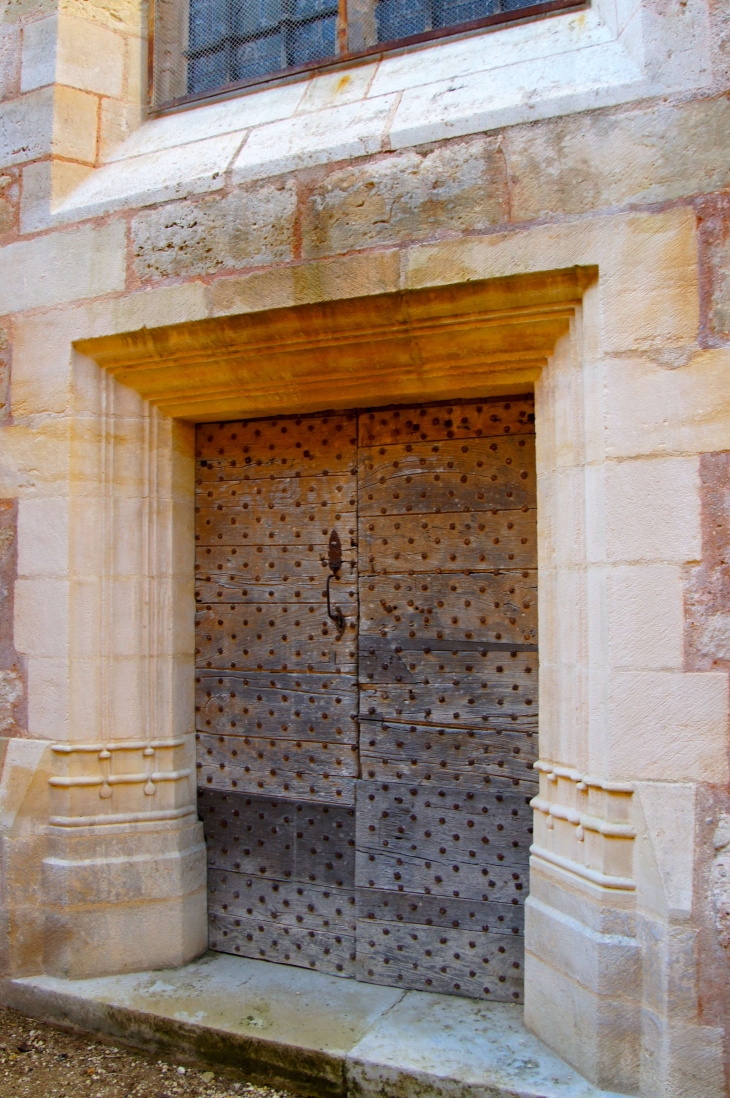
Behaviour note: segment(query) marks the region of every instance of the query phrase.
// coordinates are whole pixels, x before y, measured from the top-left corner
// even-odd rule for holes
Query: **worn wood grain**
[[[216,766],[221,774],[243,771],[253,777],[273,777],[280,772],[287,773],[294,772],[300,778],[315,776],[336,781],[344,777],[356,777],[358,772],[358,752],[356,744],[322,742],[242,735],[215,735],[197,732],[199,765]]]
[[[493,901],[470,900],[446,896],[436,897],[419,893],[408,893],[396,891],[358,888],[357,893],[357,918],[365,923],[363,933],[367,933],[369,921],[412,923],[428,926],[443,927],[511,936],[521,935],[524,931],[524,908],[510,903],[500,903]]]
[[[357,413],[339,414],[203,425],[196,431],[196,467],[200,480],[216,479],[234,470],[245,470],[251,477],[290,476],[297,472],[304,475],[347,472],[353,467],[357,435]]]
[[[196,546],[196,578],[211,584],[227,577],[230,587],[238,592],[240,588],[250,588],[243,599],[237,597],[229,601],[293,601],[298,597],[306,598],[304,591],[310,585],[316,585],[317,592],[323,591],[327,573],[326,546],[324,542],[291,546],[286,545],[252,546]],[[356,550],[343,545],[344,562],[340,582],[349,587],[357,580],[356,565]],[[276,585],[290,585],[295,593],[287,598],[276,591]],[[267,592],[263,598],[250,589],[252,585]],[[269,590],[275,591],[270,600]],[[301,587],[300,597],[295,591]]]
[[[338,777],[329,771],[325,774],[315,774],[275,767],[255,773],[229,763],[223,772],[218,765],[209,763],[203,758],[199,758],[197,763],[198,769],[198,785],[220,790],[233,790],[296,798],[332,804],[354,804],[355,798],[354,779]]]
[[[432,515],[372,516],[359,520],[359,538],[360,568],[364,579],[369,572],[391,573],[411,570],[415,573],[428,572],[455,572],[503,569],[534,569],[536,557],[536,524],[534,511],[503,511],[495,514],[481,512]]]
[[[275,510],[270,512],[258,510],[250,515],[240,511],[219,506],[201,507],[196,515],[195,531],[196,541],[202,546],[221,542],[229,546],[260,545],[284,545],[296,550],[297,543],[326,545],[332,529],[336,527],[344,544],[357,537],[355,511],[345,511],[334,505],[315,509],[303,508],[292,511]]]
[[[196,726],[199,731],[225,735],[249,735],[291,740],[324,740],[339,744],[357,744],[357,691],[354,676],[279,675],[277,680],[257,673],[257,683],[242,675],[236,678],[209,672],[196,675]]]
[[[536,505],[536,480],[533,436],[495,441],[486,439],[441,443],[410,443],[399,446],[369,448],[360,452],[359,511],[360,515],[449,512],[482,509],[514,510],[526,506],[533,509]]]
[[[409,684],[390,683],[386,685],[362,685],[360,692],[360,715],[369,719],[460,726],[466,725],[486,728],[494,718],[519,720],[522,716],[531,716],[533,707],[537,705],[537,676],[518,674],[481,681],[474,675],[455,679],[424,683],[413,682]]]
[[[359,442],[361,446],[395,444],[410,440],[431,441],[455,438],[490,437],[534,432],[534,398],[530,396],[519,396],[510,399],[475,401],[462,401],[437,405],[420,405],[362,412],[359,417]]]
[[[218,951],[307,968],[343,976],[355,976],[355,937],[338,931],[328,933],[292,926],[283,926],[269,920],[211,913],[209,924],[210,948]]]
[[[418,638],[457,637],[480,640],[512,639],[521,643],[537,643],[537,577],[535,571],[495,573],[489,572],[473,574],[423,575],[415,577],[402,574],[370,576],[363,574],[360,584],[360,634],[363,641],[368,635],[408,637],[412,630]]]
[[[353,889],[318,886],[299,881],[280,881],[238,872],[208,869],[209,910],[217,913],[239,915],[255,919],[266,918],[279,925],[296,926],[330,933],[337,930],[354,936],[356,929],[356,897]]]
[[[357,477],[351,473],[326,476],[290,475],[272,479],[251,478],[248,473],[242,472],[237,476],[231,476],[223,481],[212,481],[200,486],[196,496],[197,505],[202,508],[221,505],[224,511],[237,511],[247,512],[247,517],[264,511],[291,510],[295,511],[312,507],[318,510],[322,505],[339,507],[345,512],[353,512],[357,506]]]
[[[348,606],[333,594],[333,603],[341,607],[348,623],[342,636],[338,641],[334,623],[327,617],[326,608],[319,604],[284,604],[247,606],[238,604],[199,610],[196,616],[196,659],[198,666],[256,670],[312,670],[333,671],[337,665],[344,671],[354,672],[356,667],[356,613],[349,614]]]
[[[360,980],[480,999],[515,1002],[521,1001],[523,984],[523,951],[521,939],[478,932],[373,921],[360,929],[357,942],[357,976]]]

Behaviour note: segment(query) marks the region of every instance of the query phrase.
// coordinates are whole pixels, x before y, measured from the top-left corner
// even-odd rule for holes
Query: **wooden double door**
[[[532,398],[515,398],[202,425],[197,430],[196,562],[197,622],[196,714],[199,800],[208,845],[210,945],[215,950],[307,967],[365,981],[482,998],[521,1001],[523,982],[523,928],[537,751],[537,600],[534,418]],[[340,542],[341,567],[329,568],[333,530]]]

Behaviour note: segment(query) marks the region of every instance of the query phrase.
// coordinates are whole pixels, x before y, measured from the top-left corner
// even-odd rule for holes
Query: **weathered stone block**
[[[0,100],[9,99],[19,94],[20,74],[20,29],[14,25],[0,27]]]
[[[702,541],[701,564],[689,570],[685,591],[685,655],[688,667],[693,670],[730,669],[730,520],[730,453],[704,454],[700,461],[700,484]]]
[[[720,345],[730,343],[730,199],[726,196],[719,196],[701,203],[699,211],[699,230],[701,279],[702,333],[706,345]]]
[[[523,127],[512,127],[506,131],[505,142],[510,171],[512,217],[519,222],[554,213],[583,213],[633,203],[662,201],[724,189],[730,184],[730,160],[717,154],[730,127],[730,101],[725,97],[674,106],[617,112],[589,112]]]
[[[11,169],[0,173],[0,236],[16,233],[18,222],[19,191],[17,170]]]
[[[386,243],[421,240],[450,233],[488,228],[507,219],[508,206],[505,162],[500,138],[481,138],[438,148],[424,153],[412,151],[390,156],[365,165],[342,168],[331,172],[310,196],[303,216],[302,245],[304,255],[318,256]]]
[[[244,268],[287,261],[293,253],[296,194],[292,182],[236,191],[224,197],[210,197],[198,202],[178,202],[156,210],[140,213],[132,222],[132,234],[135,271],[142,280],[150,280],[168,277],[210,274],[219,270]]]

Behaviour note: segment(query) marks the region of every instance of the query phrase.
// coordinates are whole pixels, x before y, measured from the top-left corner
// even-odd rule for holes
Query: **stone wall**
[[[0,13],[0,737],[6,749],[0,787],[4,913],[0,954],[5,973],[91,974],[181,963],[205,947],[204,850],[195,816],[192,734],[192,428],[193,420],[352,404],[367,390],[371,401],[536,388],[540,498],[541,760],[528,932],[527,1023],[599,1085],[656,1098],[708,1098],[725,1093],[729,1076],[730,803],[728,799],[728,454],[730,450],[730,204],[730,24],[725,3],[693,0],[608,4],[273,87],[143,124],[144,13],[135,2],[7,0]],[[361,355],[361,334],[338,331],[342,367],[320,374],[301,311],[318,304],[340,325],[354,299],[398,293],[399,324],[416,323],[409,293],[484,283],[502,294],[483,307],[484,341],[455,362],[421,317],[408,364],[389,371],[393,342]],[[540,306],[563,310],[560,331],[547,351],[540,345],[536,307],[509,279],[575,267],[592,271],[576,300]],[[268,355],[253,361],[237,317],[259,317]],[[497,317],[516,334],[496,344]]]

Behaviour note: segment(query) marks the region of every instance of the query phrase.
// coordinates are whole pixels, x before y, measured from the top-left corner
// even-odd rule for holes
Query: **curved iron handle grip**
[[[336,640],[340,640],[344,632],[346,624],[344,615],[338,607],[332,609],[330,599],[330,583],[333,578],[339,578],[338,574],[342,565],[342,553],[341,542],[337,532],[334,528],[330,534],[328,546],[328,565],[330,569],[326,585],[327,609],[328,616],[337,626]]]

